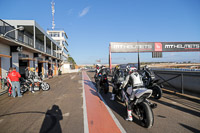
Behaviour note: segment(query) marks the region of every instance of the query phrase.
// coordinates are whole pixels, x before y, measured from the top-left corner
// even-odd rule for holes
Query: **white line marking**
[[[100,95],[99,96],[104,103],[107,109],[114,121],[118,127],[120,129],[121,133],[126,133],[125,129],[124,129],[120,123],[111,110],[103,98],[100,93],[96,92]],[[94,89],[97,91],[97,89],[93,83],[92,84]],[[90,82],[91,80],[88,75],[86,76],[89,78]],[[86,72],[86,74],[87,74],[87,73]]]
[[[75,75],[70,78],[73,79],[77,76]]]
[[[89,133],[88,124],[87,114],[86,101],[85,95],[84,82],[83,71],[82,74],[82,80],[83,94],[83,107],[84,121],[84,133]]]

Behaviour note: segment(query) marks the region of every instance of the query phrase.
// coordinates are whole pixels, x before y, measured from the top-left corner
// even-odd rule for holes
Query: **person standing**
[[[22,97],[22,96],[20,92],[20,87],[19,78],[22,76],[19,74],[20,73],[16,71],[16,67],[14,67],[12,72],[8,74],[9,79],[10,78],[12,86],[12,93],[13,97],[17,97],[16,96],[15,88],[17,88],[18,97]]]
[[[8,73],[7,78],[6,76],[7,80],[8,92],[8,96],[12,96],[12,86],[10,78],[8,77],[9,73],[11,73],[13,69],[14,68],[10,67]]]

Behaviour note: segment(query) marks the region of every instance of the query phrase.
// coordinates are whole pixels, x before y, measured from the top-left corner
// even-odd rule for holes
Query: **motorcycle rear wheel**
[[[157,85],[156,84],[153,88],[153,91],[152,96],[156,99],[160,99],[162,96],[162,89]]]
[[[151,108],[147,102],[144,102],[140,103],[139,109],[140,113],[140,114],[139,118],[141,122],[141,125],[146,128],[151,128],[153,126],[154,122],[154,117],[153,112]]]
[[[109,85],[110,84],[106,83],[104,85],[104,93],[107,94],[109,90]]]

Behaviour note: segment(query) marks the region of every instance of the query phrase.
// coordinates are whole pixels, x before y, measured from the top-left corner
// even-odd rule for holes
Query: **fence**
[[[171,70],[172,71],[166,70],[154,70],[154,72],[157,78],[160,79],[161,79],[159,83],[162,84],[164,84],[165,87],[168,87],[173,90],[176,91],[183,93],[185,93],[185,91],[196,93],[199,93],[200,95],[200,72],[189,71],[187,72],[183,71],[179,71]]]

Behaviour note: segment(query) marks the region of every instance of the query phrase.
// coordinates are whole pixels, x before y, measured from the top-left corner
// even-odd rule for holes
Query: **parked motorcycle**
[[[20,78],[20,91],[22,95],[26,92],[29,91],[30,87],[30,85],[33,83],[29,80],[27,80],[23,78]]]
[[[134,112],[136,116],[137,116],[140,121],[142,126],[147,128],[151,128],[153,126],[154,122],[154,117],[152,109],[156,107],[158,105],[150,103],[147,99],[148,98],[152,95],[152,91],[151,89],[141,88],[143,87],[139,88],[140,87],[136,88],[129,87],[125,90],[126,89],[122,89],[122,95],[125,101],[126,107],[129,104],[131,106],[133,114]]]
[[[21,89],[21,93],[24,94],[25,92],[30,90],[33,83],[34,83],[34,89],[32,90],[37,91],[41,89],[44,91],[48,91],[50,89],[50,85],[48,83],[44,82],[42,76],[36,76],[33,80],[29,79],[24,79],[22,78],[20,82]]]
[[[146,65],[143,69],[142,77],[144,84],[146,88],[154,90],[153,91],[152,96],[156,99],[160,99],[162,96],[162,89],[160,89],[164,87],[163,86],[162,84],[158,84],[159,79],[155,79],[155,75]]]
[[[103,90],[105,94],[108,93],[109,89],[109,85],[107,77],[107,73],[105,71],[107,70],[102,70],[98,73],[94,75],[96,76],[94,76],[97,87],[97,90],[100,94],[101,90]]]

